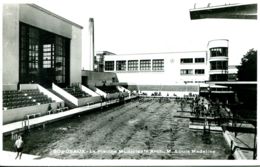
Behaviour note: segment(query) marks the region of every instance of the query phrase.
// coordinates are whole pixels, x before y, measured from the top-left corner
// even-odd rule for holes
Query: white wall
[[[149,59],[164,59],[164,71],[144,71],[146,72],[138,71],[112,71],[117,73],[117,76],[120,82],[127,82],[128,84],[147,85],[166,85],[173,84],[184,83],[184,81],[193,81],[194,84],[196,80],[197,81],[203,81],[208,80],[208,72],[207,53],[206,51],[199,51],[195,52],[176,52],[166,53],[144,54],[120,55],[113,55],[105,56],[105,61],[110,61],[114,60],[116,65],[116,60],[139,60],[140,64],[140,60]],[[195,69],[205,69],[205,74],[180,75],[180,69],[193,69],[193,73],[195,73]],[[202,63],[197,63],[181,64],[180,61],[181,58],[193,58],[193,63],[195,58],[204,58],[206,62]]]
[[[5,85],[16,85],[19,81],[19,29],[19,5],[17,4],[6,4],[4,5],[3,6],[3,42],[3,53],[3,83]]]
[[[20,86],[20,90],[34,89],[37,89],[38,88],[38,84],[21,84]]]
[[[60,19],[40,10],[42,8],[37,8],[37,7],[26,4],[20,4],[20,21],[21,21],[28,24],[54,33],[69,38],[73,37],[72,36],[72,25]]]
[[[41,113],[41,115],[45,115],[48,114],[48,108],[49,104],[51,104],[52,109],[56,110],[57,106],[58,103],[54,102],[55,103],[52,103],[37,105],[31,106],[19,108],[11,109],[3,111],[3,124],[11,123],[17,121],[24,120],[25,116],[28,115],[32,114]]]
[[[19,81],[19,23],[20,21],[25,23],[39,28],[71,39],[70,58],[70,83],[81,83],[81,76],[82,46],[81,27],[76,25],[65,19],[35,5],[27,4],[5,4],[3,7],[3,85],[17,85]]]
[[[78,28],[74,26],[72,26],[72,36],[70,46],[71,46],[70,53],[70,84],[75,83],[81,83],[81,71],[82,53],[82,34],[81,29]]]

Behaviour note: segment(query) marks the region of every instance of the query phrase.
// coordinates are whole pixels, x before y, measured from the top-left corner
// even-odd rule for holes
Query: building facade
[[[222,39],[218,40],[213,40],[208,42],[208,47],[203,51],[179,52],[154,53],[148,54],[139,54],[117,55],[104,55],[104,72],[115,72],[117,75],[120,82],[126,82],[130,84],[141,85],[161,85],[184,84],[197,84],[204,83],[207,81],[227,81],[228,63],[228,40]]]
[[[215,40],[209,41],[208,45],[209,57],[209,62],[210,66],[209,73],[209,80],[212,81],[227,81],[228,79],[228,40],[227,40],[221,39],[223,40]]]
[[[64,87],[73,83],[81,83],[81,66],[77,65],[81,64],[82,46],[81,32],[83,27],[55,14],[34,4],[4,4],[3,9],[3,85],[7,86],[17,85],[19,83],[38,83],[49,88],[52,82]]]
[[[208,79],[208,75],[206,74],[207,62],[207,53],[203,51],[201,52],[187,52],[165,53],[143,54],[121,55],[113,55],[105,56],[104,60],[105,62],[105,72],[113,72],[117,73],[118,78],[120,82],[126,82],[130,84],[145,85],[153,84],[158,85],[185,83],[196,83],[203,82]]]

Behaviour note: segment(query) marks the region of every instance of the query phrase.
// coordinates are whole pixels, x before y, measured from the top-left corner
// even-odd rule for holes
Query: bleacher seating
[[[6,109],[10,109],[23,107],[37,105],[49,103],[55,102],[52,99],[42,93],[37,89],[32,89],[30,90],[18,90],[20,91],[15,90],[3,91],[3,108]]]
[[[92,96],[87,93],[81,90],[79,87],[75,86],[73,87],[64,88],[64,90],[68,92],[70,94],[77,98],[81,98],[90,97]]]
[[[117,86],[111,86],[113,85],[109,86],[98,86],[96,87],[106,93],[113,94],[113,93],[117,93],[120,91],[115,87]]]

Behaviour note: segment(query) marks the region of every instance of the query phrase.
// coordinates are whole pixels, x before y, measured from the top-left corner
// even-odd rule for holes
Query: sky
[[[258,21],[254,20],[211,19],[191,20],[189,14],[189,9],[193,8],[195,3],[197,8],[207,6],[209,2],[212,6],[221,4],[246,3],[255,2],[257,1],[243,0],[183,0],[181,1],[165,0],[77,0],[59,1],[61,0],[33,0],[29,1],[18,1],[21,2],[32,2],[48,10],[80,25],[84,27],[82,31],[82,68],[89,69],[90,43],[89,32],[89,17],[94,18],[95,30],[95,51],[101,51],[106,50],[118,54],[147,53],[172,52],[185,51],[197,51],[206,50],[208,41],[215,39],[229,39],[229,65],[236,65],[240,64],[242,56],[251,48],[257,48],[258,38],[257,40],[258,31],[257,27]]]

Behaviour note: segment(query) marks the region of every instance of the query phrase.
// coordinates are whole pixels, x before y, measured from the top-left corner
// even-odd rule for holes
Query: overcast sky
[[[80,0],[62,1],[58,0],[40,1],[29,1],[49,10],[84,27],[82,34],[83,58],[82,67],[88,70],[89,42],[88,21],[90,17],[94,17],[95,27],[95,47],[96,51],[106,50],[118,54],[143,53],[165,52],[184,51],[191,51],[206,50],[208,41],[214,39],[229,39],[229,65],[235,65],[240,64],[241,57],[251,48],[256,48],[259,43],[257,29],[258,21],[254,20],[209,19],[197,20],[190,20],[189,9],[193,9],[195,2],[197,7],[205,7],[210,2],[212,6],[228,3],[247,3],[256,1],[240,0],[185,0],[178,1],[172,0]]]

